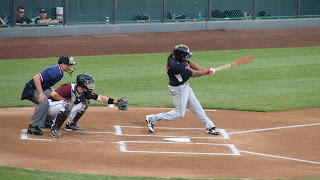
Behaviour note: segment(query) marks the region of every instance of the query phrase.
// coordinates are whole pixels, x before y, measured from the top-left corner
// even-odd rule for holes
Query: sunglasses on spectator
[[[19,13],[24,13],[24,11],[19,11]]]

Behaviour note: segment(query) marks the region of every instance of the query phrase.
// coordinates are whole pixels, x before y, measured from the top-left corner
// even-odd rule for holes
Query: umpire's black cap
[[[68,65],[75,65],[77,63],[75,59],[71,56],[70,57],[68,56],[61,56],[58,61],[58,64],[63,64],[61,63]]]

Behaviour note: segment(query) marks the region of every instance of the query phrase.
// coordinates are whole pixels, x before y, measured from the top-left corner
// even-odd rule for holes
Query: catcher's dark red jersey
[[[77,86],[76,84],[68,83],[63,85],[54,91],[57,93],[61,96],[68,99],[76,99],[80,97],[83,93],[81,94],[78,93],[76,88]],[[98,95],[97,94],[93,92],[93,93],[85,97],[87,99],[92,99],[96,100],[98,97]],[[57,100],[51,97],[49,98],[55,101]],[[74,98],[72,97],[73,95],[74,97]]]

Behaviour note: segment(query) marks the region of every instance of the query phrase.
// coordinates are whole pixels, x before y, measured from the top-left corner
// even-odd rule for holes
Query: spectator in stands
[[[16,22],[18,24],[33,24],[35,23],[31,21],[31,19],[25,16],[24,17],[25,10],[23,6],[19,6],[17,9],[16,13],[17,17]],[[12,18],[11,17],[9,23],[13,22],[12,21]]]
[[[47,13],[46,9],[43,8],[39,10],[39,15],[40,17],[35,19],[35,23],[38,24],[48,24],[59,23],[59,20],[55,19],[47,18]]]

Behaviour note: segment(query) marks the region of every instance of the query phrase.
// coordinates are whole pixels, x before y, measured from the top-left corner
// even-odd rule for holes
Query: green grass
[[[214,51],[195,51],[192,60],[202,67],[218,67],[252,53],[256,62],[218,72],[213,76],[205,76],[197,78],[191,78],[189,81],[198,99],[204,108],[219,109],[226,109],[269,112],[296,109],[320,107],[320,47],[305,47],[301,48],[289,48],[242,50]],[[76,75],[83,72],[93,75],[96,79],[95,92],[112,98],[127,97],[130,106],[140,106],[173,107],[172,98],[167,88],[168,80],[165,67],[165,61],[168,53],[153,54],[114,55],[104,56],[88,56],[76,57],[78,64],[72,78],[65,72],[65,76],[54,88],[69,82],[75,82]],[[29,106],[34,105],[27,100],[21,101],[20,96],[26,82],[46,67],[57,62],[57,58],[47,58],[43,59],[32,59],[0,60],[1,75],[0,80],[0,107]],[[101,103],[94,101],[91,105],[101,105]]]
[[[266,112],[308,108],[320,107],[320,47],[305,47],[301,48],[258,49],[250,50],[206,51],[193,52],[192,60],[202,67],[218,67],[232,61],[251,54],[255,56],[255,62],[253,63],[218,72],[213,76],[207,76],[196,78],[191,78],[189,81],[198,99],[204,108],[241,110]],[[74,57],[79,62],[72,78],[67,74],[54,88],[69,82],[75,82],[76,75],[84,72],[92,75],[96,78],[95,92],[112,98],[127,97],[130,106],[173,107],[172,98],[167,88],[168,80],[166,73],[165,61],[168,53],[144,54]],[[26,100],[21,101],[20,96],[26,82],[49,65],[56,63],[58,58],[47,58],[43,59],[32,59],[0,60],[0,107],[30,106],[34,104]],[[34,170],[0,166],[0,178],[9,179],[123,179],[165,179],[167,178],[127,177],[79,174]],[[91,105],[102,105],[94,101]],[[169,178],[174,180],[184,178]]]
[[[79,174],[63,172],[44,171],[38,170],[33,170],[21,168],[11,167],[0,166],[0,179],[11,180],[23,179],[24,180],[44,180],[42,179],[51,180],[104,180],[189,180],[185,178],[166,178],[146,177],[137,177],[115,176],[100,175],[88,174]]]

